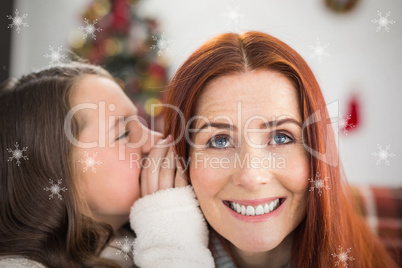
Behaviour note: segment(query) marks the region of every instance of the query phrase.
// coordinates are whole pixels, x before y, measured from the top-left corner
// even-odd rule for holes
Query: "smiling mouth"
[[[223,203],[236,213],[247,216],[257,216],[267,214],[278,209],[285,200],[285,198],[276,198],[278,199],[270,200],[272,201],[262,203],[255,206],[247,205],[231,201],[223,201]]]

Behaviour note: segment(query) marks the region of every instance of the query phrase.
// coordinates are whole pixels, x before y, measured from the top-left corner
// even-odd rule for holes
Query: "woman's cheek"
[[[223,186],[221,186],[220,178],[216,171],[216,170],[204,167],[199,165],[197,166],[192,163],[190,167],[190,176],[192,185],[196,195],[205,218],[209,221],[213,220],[216,216],[216,210],[215,197]]]
[[[219,219],[219,195],[222,190],[226,187],[229,182],[227,174],[228,170],[224,169],[205,166],[200,166],[190,165],[190,172],[191,182],[196,195],[203,213],[208,222],[213,223],[217,217]]]
[[[228,166],[224,166],[221,157],[213,156],[213,155],[197,153],[198,154],[193,154],[192,160],[190,164],[190,176],[193,186],[198,188],[207,190],[209,192],[217,192],[222,189],[227,180],[227,174],[230,169]]]
[[[309,165],[307,155],[302,152],[296,153],[287,156],[286,161],[286,168],[280,171],[280,175],[278,176],[281,180],[282,185],[293,193],[294,193],[295,198],[299,200],[300,202],[304,202],[307,198],[309,183],[308,179],[310,174],[309,169]]]

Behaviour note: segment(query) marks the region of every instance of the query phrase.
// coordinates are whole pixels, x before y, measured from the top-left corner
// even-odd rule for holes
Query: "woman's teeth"
[[[273,201],[264,203],[254,207],[255,206],[249,206],[241,205],[235,202],[230,202],[230,208],[234,211],[240,214],[250,216],[254,216],[266,214],[271,212],[275,210],[279,207],[281,203],[279,198],[278,198],[274,200]]]

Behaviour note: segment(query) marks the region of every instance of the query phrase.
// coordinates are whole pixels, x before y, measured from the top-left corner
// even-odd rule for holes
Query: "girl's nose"
[[[163,137],[162,133],[154,131],[151,130],[145,127],[144,126],[144,131],[146,131],[148,132],[147,139],[143,147],[142,146],[142,151],[144,154],[148,154],[153,146]]]

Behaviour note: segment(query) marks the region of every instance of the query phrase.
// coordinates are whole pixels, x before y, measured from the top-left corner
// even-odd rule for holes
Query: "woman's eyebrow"
[[[298,121],[292,118],[285,118],[287,119],[275,120],[269,121],[261,124],[261,128],[267,128],[279,126],[284,124],[291,123],[295,124],[301,128],[302,124]],[[225,123],[217,123],[211,122],[213,123],[205,123],[198,129],[196,129],[196,135],[202,130],[208,127],[212,127],[220,129],[226,129],[233,130],[237,131],[237,127],[231,124]]]
[[[274,120],[266,122],[261,125],[261,128],[266,127],[266,128],[275,127],[283,124],[292,123],[297,125],[301,128],[302,128],[302,124],[298,121],[292,118],[286,118],[284,119],[278,120]]]
[[[196,134],[197,134],[203,129],[207,127],[213,127],[215,128],[222,129],[237,130],[237,127],[231,124],[225,123],[217,123],[211,122],[213,123],[205,123],[198,129],[196,129]]]

